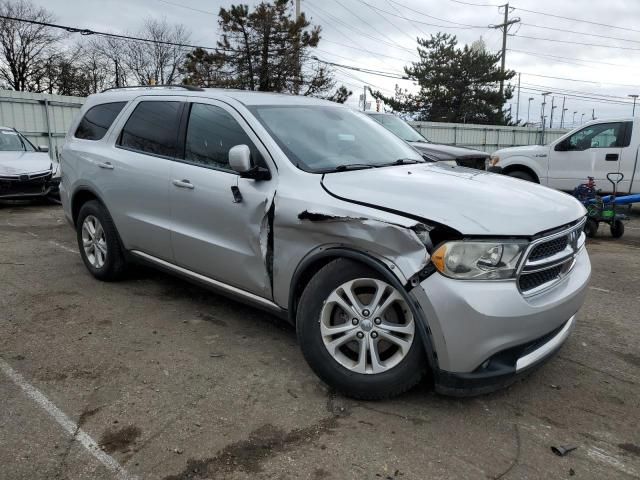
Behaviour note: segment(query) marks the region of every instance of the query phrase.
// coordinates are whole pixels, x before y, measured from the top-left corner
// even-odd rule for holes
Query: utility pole
[[[581,115],[581,119],[580,124],[582,125],[584,122],[584,115],[586,114],[582,113]]]
[[[552,129],[553,127],[553,123],[554,109],[558,107],[554,105],[555,97],[552,96],[552,100],[550,118],[550,123],[549,128]]]
[[[632,117],[635,117],[635,113],[636,101],[639,96],[638,94],[630,94],[629,97],[633,98],[633,104]]]
[[[541,122],[542,126],[541,137],[541,144],[544,145],[545,133],[546,116],[545,115],[546,97],[552,93],[553,92],[544,92],[546,93],[542,93],[543,99],[543,101],[541,107]]]
[[[533,97],[529,97],[528,101],[527,118],[527,125],[529,124],[530,112],[531,101],[535,99]]]
[[[300,16],[301,12],[300,5],[300,1],[302,0],[295,0],[295,17],[297,20]]]
[[[577,112],[578,111],[574,111],[573,114],[572,123],[572,127],[576,126],[575,125],[575,116]]]
[[[562,129],[564,124],[564,118],[566,109],[565,106],[566,97],[563,97],[562,109],[561,118],[560,128]]]
[[[366,111],[366,107],[367,93],[367,87],[365,84],[364,88],[363,97],[363,111]]]
[[[595,120],[596,119],[595,114],[595,109],[592,109],[592,120]]]
[[[504,8],[504,20],[502,24],[494,25],[489,25],[489,28],[497,29],[502,30],[503,38],[502,44],[501,63],[501,71],[504,77],[505,70],[505,66],[507,45],[507,36],[509,28],[512,25],[520,22],[521,21],[519,17],[514,18],[510,20],[509,18],[510,8],[508,2],[498,8]],[[504,92],[504,79],[501,79],[500,84],[500,95],[502,96]]]
[[[516,124],[520,123],[519,122],[519,116],[520,96],[520,85],[521,75],[522,74],[518,73],[518,87],[517,96],[516,115]]]

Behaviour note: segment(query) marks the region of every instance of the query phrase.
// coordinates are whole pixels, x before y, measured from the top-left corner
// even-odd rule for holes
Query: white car
[[[599,187],[605,190],[611,190],[612,186],[606,179],[607,173],[618,172],[625,176],[618,186],[618,191],[625,193],[640,193],[640,179],[636,173],[638,169],[638,155],[640,144],[640,119],[622,119],[620,120],[595,120],[571,131],[548,145],[505,148],[494,153],[492,161],[502,167],[505,174],[565,191],[571,191],[592,176]]]
[[[23,135],[14,129],[0,126],[0,199],[27,199],[57,195],[60,178],[59,164],[51,160],[48,153],[48,147],[42,146],[36,147]]]

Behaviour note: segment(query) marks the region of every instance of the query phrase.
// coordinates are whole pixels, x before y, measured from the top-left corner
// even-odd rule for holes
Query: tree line
[[[218,10],[219,37],[214,48],[193,47],[188,27],[161,19],[149,18],[143,21],[140,28],[121,37],[99,35],[88,31],[67,32],[47,25],[57,21],[51,12],[26,0],[0,0],[0,16],[32,20],[35,24],[0,18],[0,88],[67,95],[85,96],[112,87],[157,84],[188,84],[200,86],[279,92],[314,96],[344,103],[352,92],[335,80],[332,70],[313,56],[313,51],[321,41],[321,26],[312,25],[303,13],[297,19],[293,14],[292,0],[264,1],[251,9],[246,5],[234,5]],[[512,124],[511,117],[502,107],[514,94],[508,85],[501,94],[498,87],[501,80],[508,82],[516,73],[511,71],[502,72],[498,64],[501,56],[487,52],[482,41],[460,47],[455,36],[439,33],[428,38],[416,38],[418,61],[406,66],[405,72],[420,88],[414,93],[396,86],[395,96],[386,96],[379,91],[372,91],[373,97],[382,100],[387,108],[415,119],[462,123]],[[84,34],[78,41],[72,37],[78,33]]]

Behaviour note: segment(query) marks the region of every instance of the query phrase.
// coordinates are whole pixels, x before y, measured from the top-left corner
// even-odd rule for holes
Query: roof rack
[[[108,91],[130,89],[137,89],[160,88],[165,88],[169,89],[176,88],[180,88],[185,89],[191,91],[204,91],[204,89],[200,87],[191,85],[169,84],[164,85],[138,85],[117,87],[113,87],[105,89],[101,93],[107,92]]]

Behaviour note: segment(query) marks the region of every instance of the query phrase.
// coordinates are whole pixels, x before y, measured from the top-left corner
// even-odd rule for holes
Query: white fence
[[[0,126],[12,127],[22,132],[36,145],[48,144],[52,157],[54,158],[74,117],[86,99],[82,97],[65,96],[0,90]],[[540,129],[528,127],[513,127],[482,125],[427,122],[411,122],[427,139],[437,143],[476,148],[491,153],[503,147],[537,144],[542,143],[542,133]],[[546,129],[543,141],[547,143],[561,137],[567,130],[555,129]]]
[[[35,145],[48,145],[51,157],[57,159],[57,153],[63,142],[68,129],[79,109],[85,101],[84,97],[65,96],[24,92],[18,92],[7,90],[0,90],[0,126],[15,128],[22,133]]]
[[[483,125],[428,122],[409,122],[432,142],[474,148],[492,153],[498,149],[507,147],[548,143],[558,138],[568,131],[563,129],[546,129],[544,133],[544,141],[542,141],[542,129],[530,127],[518,127]]]

